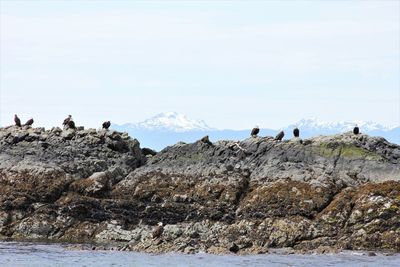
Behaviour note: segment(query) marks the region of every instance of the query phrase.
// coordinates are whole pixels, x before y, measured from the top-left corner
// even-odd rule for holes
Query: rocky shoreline
[[[247,254],[266,253],[272,248],[289,248],[299,252],[316,252],[320,253],[344,250],[377,250],[400,253],[400,146],[388,142],[382,138],[348,133],[331,136],[320,136],[304,140],[277,141],[270,137],[249,138],[242,141],[221,141],[213,143],[202,140],[189,144],[181,143],[168,147],[156,154],[151,149],[141,149],[139,142],[126,134],[112,131],[79,128],[67,130],[10,126],[0,129],[0,240],[47,240],[61,242],[95,243],[97,248],[117,243],[124,250],[151,252],[172,252],[195,253],[199,251],[218,254],[229,253]],[[152,230],[159,221],[165,223],[164,232],[159,238],[153,238]]]

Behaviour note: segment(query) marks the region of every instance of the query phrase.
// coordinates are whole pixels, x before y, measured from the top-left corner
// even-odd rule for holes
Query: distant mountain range
[[[144,130],[155,131],[174,132],[179,133],[193,131],[205,131],[216,130],[209,127],[204,121],[200,120],[195,120],[187,118],[185,115],[174,112],[167,112],[158,114],[144,121],[137,123],[129,123],[120,126],[132,130]]]
[[[159,150],[181,141],[186,142],[193,142],[201,138],[206,135],[209,135],[211,141],[226,140],[241,140],[249,137],[251,129],[239,130],[222,130],[209,127],[204,121],[187,118],[185,115],[174,112],[165,112],[138,123],[129,123],[121,125],[112,124],[112,128],[119,131],[128,132],[132,137],[137,138],[140,142],[142,147],[148,147]],[[292,130],[297,126],[300,130],[300,134],[302,138],[307,138],[318,135],[328,135],[351,131],[355,125],[359,126],[361,132],[374,136],[381,136],[393,143],[400,144],[400,126],[396,127],[387,127],[374,122],[353,121],[335,122],[323,122],[317,119],[304,119],[284,128],[285,136],[284,140],[292,137]],[[263,128],[258,135],[265,136],[275,136],[279,130]]]

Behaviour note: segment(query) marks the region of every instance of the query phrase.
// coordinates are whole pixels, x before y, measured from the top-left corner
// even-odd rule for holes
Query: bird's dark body
[[[253,128],[251,132],[251,136],[255,136],[258,135],[259,131],[260,131],[259,128]]]
[[[64,118],[63,125],[64,126],[68,126],[69,121],[70,123],[71,117],[72,116],[68,116],[65,120]]]
[[[31,126],[34,122],[34,121],[32,118],[30,119],[23,125],[27,126]]]
[[[276,135],[275,140],[277,140],[281,141],[282,140],[284,136],[284,133],[285,132],[281,131]]]
[[[209,140],[209,136],[207,135],[203,137],[200,139],[200,141],[209,145],[213,145],[211,141]]]
[[[22,125],[21,126],[21,121],[17,115],[14,116],[14,121],[16,126],[21,127]]]
[[[111,125],[110,121],[107,121],[102,124],[103,129],[107,129],[108,130]]]
[[[67,126],[68,124],[68,128],[71,129],[76,129],[76,127],[74,121],[70,120],[69,119]]]
[[[298,128],[295,128],[293,131],[294,138],[295,137],[299,137],[299,135],[300,133]]]
[[[159,225],[157,225],[154,229],[152,233],[153,239],[157,238],[161,236],[164,230],[164,227]]]

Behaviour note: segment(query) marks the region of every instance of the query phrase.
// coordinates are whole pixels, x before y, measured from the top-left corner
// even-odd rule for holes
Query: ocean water
[[[317,255],[303,255],[295,254],[289,255],[273,254],[246,256],[198,254],[190,255],[172,253],[168,254],[151,254],[132,252],[102,251],[78,250],[68,250],[65,245],[59,244],[45,244],[21,242],[0,242],[0,266],[10,266],[14,267],[21,266],[118,266],[160,266],[164,267],[171,266],[183,266],[187,267],[210,266],[226,267],[237,266],[247,267],[266,266],[352,266],[377,266],[382,267],[386,266],[395,267],[400,267],[400,254],[386,256],[378,253],[378,256],[367,256],[360,252],[343,252],[339,254]]]

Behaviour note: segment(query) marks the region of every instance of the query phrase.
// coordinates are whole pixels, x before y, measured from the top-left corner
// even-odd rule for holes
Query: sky
[[[74,0],[70,1],[0,0],[0,125],[12,125],[15,112],[24,121],[33,116],[36,126],[59,126],[67,114],[72,114],[78,126],[97,127],[106,119],[118,124],[141,121],[161,112],[174,111],[185,114],[190,118],[203,119],[211,128],[248,129],[256,124],[266,128],[279,128],[304,118],[315,117],[325,121],[366,120],[392,126],[400,124],[400,1],[210,1],[118,1]]]

